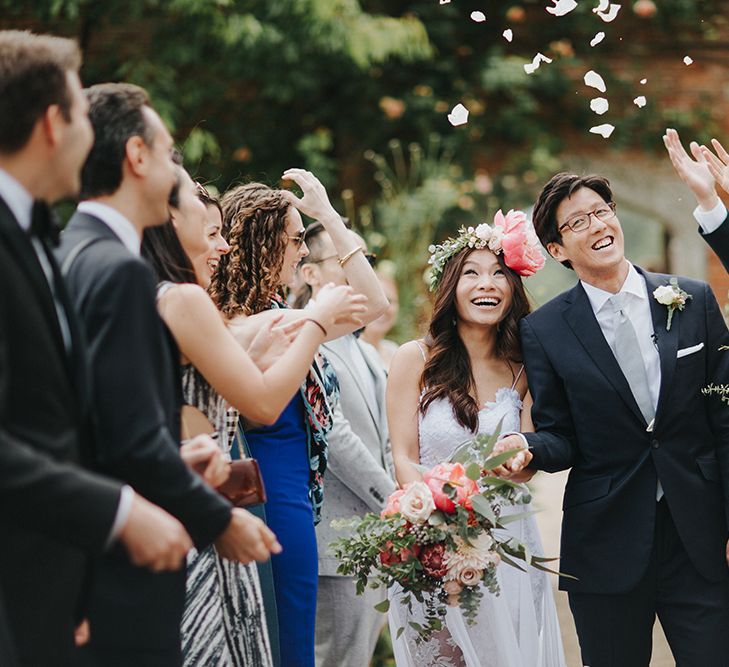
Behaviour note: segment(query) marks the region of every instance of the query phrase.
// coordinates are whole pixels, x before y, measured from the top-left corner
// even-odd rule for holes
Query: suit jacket
[[[345,531],[331,529],[331,520],[363,515],[369,512],[379,513],[384,506],[387,496],[396,489],[392,476],[393,469],[385,409],[385,389],[386,377],[373,347],[350,334],[324,344],[322,350],[334,368],[340,383],[340,401],[334,408],[333,428],[328,437],[328,465],[325,477],[325,499],[322,509],[322,520],[316,530],[319,554],[319,574],[323,576],[335,576],[339,561],[327,551],[330,543],[346,535]],[[365,391],[364,379],[358,376],[352,357],[352,340],[361,349],[374,381],[377,400],[373,402],[369,393]]]
[[[133,486],[138,492],[182,521],[198,548],[208,545],[226,528],[230,520],[230,505],[185,465],[179,454],[180,407],[182,403],[178,350],[157,312],[155,278],[146,261],[133,255],[107,225],[92,216],[75,213],[64,232],[57,255],[60,264],[81,241],[95,239],[78,254],[67,275],[69,290],[81,316],[89,346],[96,397],[97,437],[94,455],[98,469]],[[89,615],[93,645],[144,650],[169,650],[171,656],[180,650],[179,630],[184,601],[185,572],[155,574],[132,565],[121,548],[96,563]]]
[[[726,218],[723,223],[713,232],[709,234],[705,234],[699,229],[702,236],[719,258],[727,272],[729,272],[729,223]]]
[[[118,508],[121,485],[79,468],[90,437],[88,372],[84,346],[77,320],[62,284],[57,287],[68,318],[72,340],[71,353],[66,353],[50,287],[27,234],[22,230],[4,201],[0,198],[0,531],[4,548],[0,550],[0,588],[19,657],[24,665],[65,665],[71,649],[72,632],[79,605],[82,580],[88,553],[101,553],[109,536]],[[53,268],[58,271],[51,254],[47,252]]]
[[[682,312],[675,311],[670,331],[666,331],[667,309],[651,296],[657,286],[668,284],[670,276],[639,271],[645,277],[661,367],[661,385],[653,429],[649,431],[624,376],[600,328],[583,287],[579,283],[523,320],[521,328],[523,350],[534,406],[532,412],[536,433],[525,435],[535,455],[530,467],[551,472],[571,468],[564,496],[560,571],[579,577],[579,582],[563,578],[559,585],[566,590],[594,593],[621,593],[632,589],[646,570],[653,544],[657,479],[661,481],[670,512],[693,565],[708,581],[719,581],[727,576],[725,549],[729,532],[729,406],[702,394],[703,387],[729,378],[729,353],[717,349],[729,343],[729,334],[714,296],[707,283],[680,277],[679,286],[693,296]]]

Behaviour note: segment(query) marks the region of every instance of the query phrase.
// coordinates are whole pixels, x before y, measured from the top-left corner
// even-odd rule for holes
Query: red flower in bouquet
[[[424,571],[428,575],[437,578],[441,578],[445,576],[447,572],[447,568],[444,563],[445,549],[444,543],[432,543],[424,546],[419,557],[421,563]]]
[[[406,547],[396,550],[393,542],[389,540],[385,543],[385,548],[380,551],[379,558],[382,565],[386,567],[394,565],[402,562],[406,562],[411,558],[417,558],[422,548],[420,544],[413,544],[411,548]]]
[[[454,513],[457,504],[472,510],[471,497],[479,493],[476,482],[467,477],[463,465],[459,463],[443,463],[435,466],[423,475],[423,479],[431,491],[436,507],[446,513]],[[444,484],[451,484],[456,490],[456,497],[455,502],[443,491]]]

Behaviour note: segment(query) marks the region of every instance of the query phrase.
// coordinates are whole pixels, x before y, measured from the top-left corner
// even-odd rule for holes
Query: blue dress
[[[298,390],[275,424],[246,431],[246,437],[252,456],[258,460],[268,497],[265,509],[267,523],[276,535],[283,548],[282,553],[271,557],[279,630],[281,665],[285,667],[313,667],[318,567],[317,549],[312,505],[309,496],[310,469],[307,446],[306,415],[301,394]]]

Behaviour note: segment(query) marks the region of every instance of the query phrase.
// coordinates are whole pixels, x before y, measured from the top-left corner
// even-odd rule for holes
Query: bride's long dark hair
[[[479,407],[473,397],[476,393],[470,358],[454,323],[456,316],[456,289],[465,262],[473,250],[466,248],[446,263],[442,278],[436,290],[429,331],[426,341],[430,352],[421,377],[420,385],[424,391],[419,410],[424,414],[430,404],[437,399],[445,398],[451,403],[456,420],[475,434],[478,428],[478,417]],[[497,328],[495,354],[506,361],[519,363],[522,359],[518,328],[519,320],[528,314],[531,309],[521,277],[504,263],[503,254],[497,254],[497,259],[504,272],[512,293],[511,305]]]

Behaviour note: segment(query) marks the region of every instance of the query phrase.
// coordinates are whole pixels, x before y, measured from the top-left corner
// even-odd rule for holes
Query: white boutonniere
[[[662,285],[655,289],[653,293],[654,298],[661,304],[667,306],[668,312],[666,331],[670,330],[674,311],[678,310],[683,311],[688,300],[692,299],[692,295],[681,289],[676,278],[671,278],[669,285]]]

